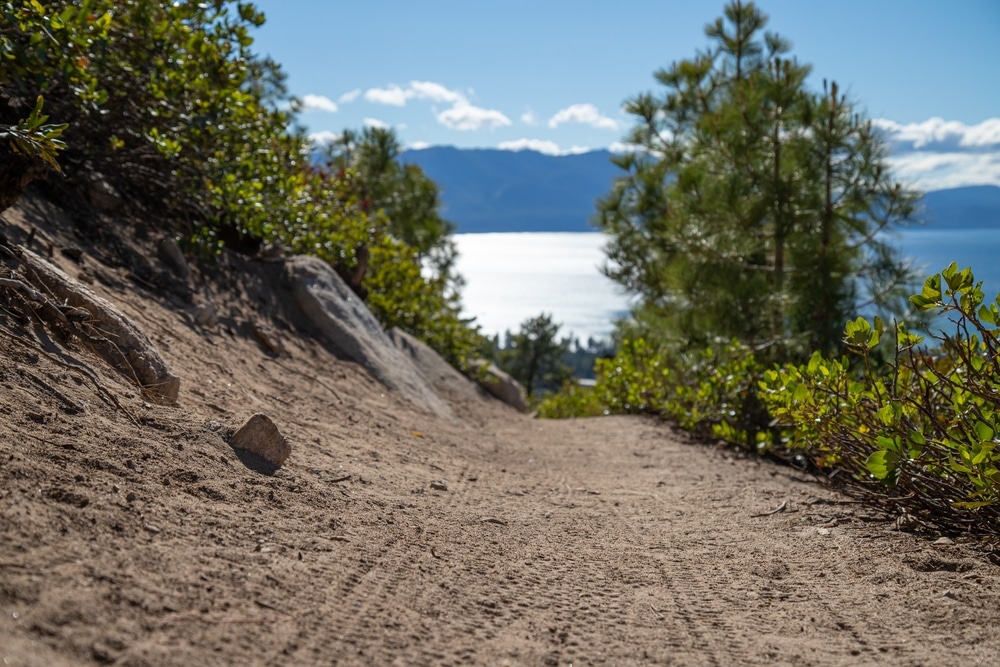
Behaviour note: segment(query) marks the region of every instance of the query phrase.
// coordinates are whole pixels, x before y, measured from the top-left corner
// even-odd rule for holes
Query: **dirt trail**
[[[248,331],[254,305],[280,312],[284,297],[265,266],[244,266],[240,284],[214,290],[220,325],[207,329],[194,323],[190,306],[131,282],[123,272],[85,256],[82,267],[56,255],[68,271],[99,276],[94,288],[119,305],[156,343],[183,380],[177,406],[150,405],[122,378],[80,349],[53,356],[33,347],[31,332],[6,315],[0,335],[0,660],[9,665],[287,665],[1000,665],[1000,572],[981,543],[933,544],[933,537],[911,535],[792,469],[687,442],[667,426],[647,419],[619,417],[557,422],[535,421],[478,396],[452,397],[458,421],[429,418],[386,392],[355,365],[339,360],[299,323],[275,319],[286,352],[271,357]],[[270,475],[227,445],[227,435],[258,410],[270,415],[293,443],[292,458]],[[130,414],[102,399],[94,377]],[[94,379],[71,364],[92,368]]]

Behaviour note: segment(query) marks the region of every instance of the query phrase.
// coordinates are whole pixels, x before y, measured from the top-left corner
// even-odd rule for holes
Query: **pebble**
[[[822,536],[827,537],[831,536],[831,532],[829,529],[825,528],[817,528],[816,531],[818,535]]]
[[[291,454],[291,446],[270,418],[260,412],[252,416],[231,438],[230,443],[232,447],[246,450],[256,454],[275,466],[281,466]]]
[[[954,545],[956,543],[948,537],[942,537],[938,539],[932,544],[946,546]]]
[[[448,485],[443,481],[439,480],[435,480],[430,483],[430,487],[435,490],[442,491],[448,491]]]

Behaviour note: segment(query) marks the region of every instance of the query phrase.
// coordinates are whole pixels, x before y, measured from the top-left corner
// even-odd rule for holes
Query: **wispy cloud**
[[[365,117],[363,120],[363,124],[368,127],[380,129],[387,129],[391,126],[389,124],[381,120],[375,118]]]
[[[874,119],[873,124],[881,130],[892,151],[890,162],[897,177],[906,183],[923,190],[932,190],[983,184],[1000,185],[1000,118],[994,118],[972,125],[935,117],[919,123],[902,124],[886,119]]]
[[[895,175],[905,183],[921,190],[928,191],[974,185],[993,185],[1000,186],[1000,152],[988,153],[960,153],[956,152],[940,153],[914,151],[891,157],[889,161],[893,168]]]
[[[476,106],[470,103],[466,95],[459,91],[450,89],[443,85],[435,82],[414,80],[404,87],[396,84],[391,84],[384,88],[372,88],[364,92],[364,99],[373,103],[396,106],[405,106],[410,99],[424,100],[436,103],[451,104],[450,108],[439,112],[435,111],[435,116],[439,123],[450,129],[467,131],[508,126],[512,124],[509,118],[500,111]]]
[[[413,95],[419,99],[427,99],[436,102],[441,102],[453,104],[466,101],[466,97],[458,91],[453,91],[438,83],[423,81],[411,81],[409,88]]]
[[[355,89],[341,95],[338,99],[338,102],[342,104],[346,104],[354,102],[362,93],[361,89]]]
[[[951,150],[956,148],[969,149],[993,149],[1000,150],[1000,118],[992,118],[975,125],[967,125],[959,121],[947,121],[939,117],[935,117],[922,122],[903,125],[887,119],[874,119],[873,124],[882,129],[886,136],[895,146],[897,150],[901,148],[915,150],[923,149],[934,150]]]
[[[472,105],[465,101],[461,101],[454,104],[451,108],[437,114],[436,118],[443,125],[451,129],[466,131],[507,126],[512,124],[509,118],[499,111],[482,108]]]
[[[407,100],[413,96],[411,91],[405,90],[397,85],[391,85],[385,88],[372,88],[364,92],[364,99],[373,103],[394,106],[405,106]]]
[[[428,142],[418,141],[407,145],[406,150],[410,150],[415,151],[423,150],[432,146]]]
[[[538,120],[533,112],[534,111],[529,110],[520,116],[520,120],[524,125],[534,126],[538,124]]]
[[[334,113],[338,111],[337,104],[325,96],[312,94],[305,94],[302,99],[302,112],[320,111]]]
[[[452,104],[468,101],[462,93],[450,89],[438,83],[426,81],[411,81],[405,88],[394,83],[384,88],[371,88],[364,93],[365,99],[370,102],[380,104],[395,106],[403,106],[411,99],[419,99]]]
[[[565,155],[586,153],[591,150],[586,147],[574,146],[568,149],[562,149],[555,142],[548,140],[521,138],[523,139],[501,142],[498,146],[499,150],[518,151],[529,150],[539,152],[548,155],[560,156]]]
[[[608,150],[613,153],[618,154],[637,153],[642,153],[646,150],[644,147],[634,144],[622,142],[614,142],[609,145]]]
[[[330,131],[319,131],[308,135],[309,140],[316,146],[324,146],[332,143],[340,139],[341,135]]]
[[[564,123],[577,123],[589,125],[597,129],[618,130],[620,125],[616,120],[601,114],[595,105],[588,103],[583,103],[570,106],[557,112],[548,122],[549,128],[555,128]]]

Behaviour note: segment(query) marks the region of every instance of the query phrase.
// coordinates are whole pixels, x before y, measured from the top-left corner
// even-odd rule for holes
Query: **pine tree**
[[[499,351],[499,365],[525,386],[529,398],[538,390],[557,390],[566,381],[572,377],[572,369],[564,362],[570,345],[570,339],[557,339],[560,324],[553,322],[551,314],[544,314],[524,320],[518,333],[514,334],[507,332],[505,347]]]
[[[909,274],[880,232],[909,220],[917,196],[891,179],[881,137],[832,83],[819,95],[805,86],[811,69],[789,55],[791,44],[765,29],[767,18],[752,2],[733,1],[726,6],[723,16],[705,28],[711,48],[654,74],[666,90],[662,95],[640,94],[625,107],[638,121],[626,140],[638,149],[615,160],[625,172],[599,207],[598,223],[610,236],[606,273],[642,299],[636,318],[682,345],[700,347],[721,339],[741,341],[771,359],[798,357],[812,350],[831,352],[838,348],[843,324],[866,299],[887,307]]]

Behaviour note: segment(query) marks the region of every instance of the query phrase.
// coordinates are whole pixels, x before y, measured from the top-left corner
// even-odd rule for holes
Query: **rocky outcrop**
[[[93,293],[84,285],[44,259],[24,248],[17,248],[16,255],[27,280],[53,296],[60,305],[56,312],[69,312],[77,326],[85,325],[97,335],[88,336],[88,344],[111,365],[141,386],[153,396],[171,403],[177,399],[181,380],[170,368],[147,336],[111,303]]]
[[[418,371],[412,362],[399,351],[367,307],[326,262],[315,257],[297,256],[288,260],[286,267],[295,300],[304,313],[327,337],[333,345],[349,358],[365,367],[376,379],[417,407],[431,413],[449,418],[453,416],[448,406]]]
[[[522,412],[526,412],[528,407],[525,400],[523,388],[515,379],[492,363],[480,360],[472,363],[473,368],[479,376],[478,383],[485,390],[498,399]]]
[[[389,336],[395,345],[410,361],[427,381],[442,395],[451,398],[482,400],[480,391],[475,383],[457,370],[446,361],[431,347],[397,327],[389,330]]]

